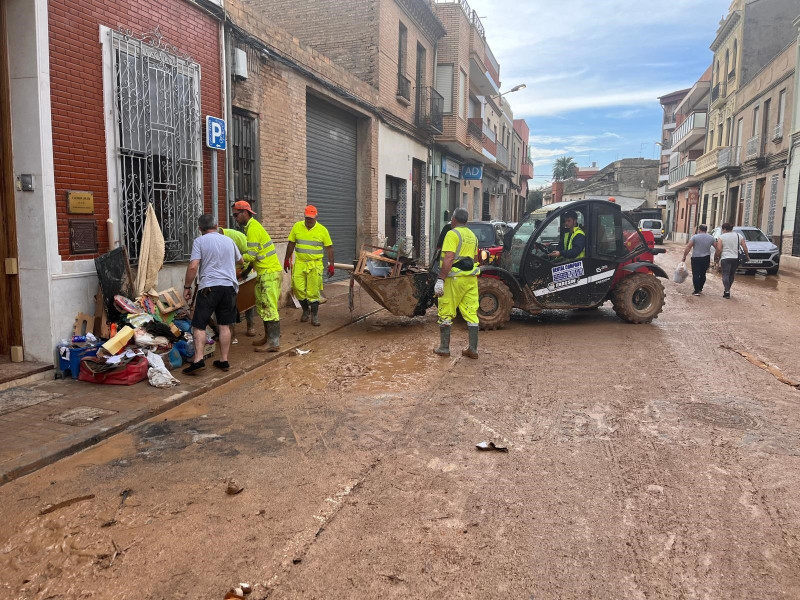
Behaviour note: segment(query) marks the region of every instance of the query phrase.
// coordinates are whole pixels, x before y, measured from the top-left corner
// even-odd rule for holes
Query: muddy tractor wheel
[[[513,297],[507,285],[498,279],[481,276],[478,280],[479,304],[478,315],[481,330],[500,329],[509,321],[513,304]]]
[[[614,289],[612,295],[612,302],[615,313],[623,320],[633,323],[649,323],[659,315],[665,302],[665,290],[661,282],[653,274],[635,273],[621,280]]]

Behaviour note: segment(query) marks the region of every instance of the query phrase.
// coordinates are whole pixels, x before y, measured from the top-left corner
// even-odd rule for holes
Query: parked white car
[[[654,239],[656,243],[663,243],[665,235],[664,227],[662,221],[657,219],[643,219],[639,221],[638,228],[641,232],[650,231],[653,235]]]
[[[759,229],[755,227],[743,227],[737,226],[732,230],[744,238],[750,257],[750,261],[740,264],[739,269],[747,271],[765,270],[769,274],[777,274],[779,269],[780,252],[778,247],[770,241],[768,237]],[[710,234],[717,240],[721,234],[721,228],[717,227]]]

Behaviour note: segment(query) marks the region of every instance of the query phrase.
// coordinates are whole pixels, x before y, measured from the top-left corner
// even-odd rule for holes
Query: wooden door
[[[414,159],[412,165],[412,209],[411,218],[412,216],[411,229],[413,238],[414,254],[417,257],[421,257],[421,239],[422,235],[421,218],[421,210],[423,183],[424,163]]]
[[[5,3],[0,0],[0,307],[4,307],[0,312],[0,355],[7,356],[14,346],[22,348],[21,312],[18,275],[14,272],[19,269],[16,263],[17,255],[16,225],[11,146],[11,126],[9,100],[9,86],[8,55],[6,41]]]

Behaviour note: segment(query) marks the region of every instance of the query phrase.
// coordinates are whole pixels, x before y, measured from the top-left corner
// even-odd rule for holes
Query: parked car
[[[741,227],[737,226],[732,230],[744,238],[750,257],[750,261],[740,264],[739,269],[747,271],[753,271],[764,269],[769,274],[777,274],[779,269],[780,252],[778,247],[770,241],[768,237],[759,229],[755,227]],[[711,233],[714,238],[718,239],[722,232],[720,227],[716,227]]]
[[[654,239],[656,243],[663,243],[665,234],[663,223],[661,220],[653,219],[643,219],[639,221],[638,228],[641,232],[650,231],[653,235]]]

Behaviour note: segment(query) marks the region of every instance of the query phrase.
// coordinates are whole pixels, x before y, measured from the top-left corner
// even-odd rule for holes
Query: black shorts
[[[216,314],[216,321],[218,325],[233,325],[236,321],[238,311],[236,303],[237,294],[233,286],[211,286],[198,291],[192,323],[193,328],[204,330],[207,326],[212,315]]]

